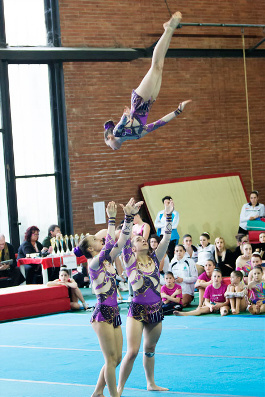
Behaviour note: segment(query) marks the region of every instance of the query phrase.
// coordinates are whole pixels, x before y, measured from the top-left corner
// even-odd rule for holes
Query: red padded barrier
[[[44,285],[28,285],[24,286],[11,287],[0,290],[0,321],[22,318],[70,310],[70,301],[67,287],[63,286],[56,286],[48,287]]]
[[[223,277],[222,280],[224,284],[229,285],[231,284],[230,277]]]
[[[249,236],[249,242],[252,244],[258,244],[259,242],[259,235],[260,233],[264,233],[264,231],[260,230],[256,230],[254,231],[250,231],[248,232]]]

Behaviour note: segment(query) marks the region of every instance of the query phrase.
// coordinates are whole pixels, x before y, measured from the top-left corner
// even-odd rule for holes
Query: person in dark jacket
[[[29,254],[33,254],[39,255],[43,252],[47,251],[47,248],[44,248],[42,244],[38,241],[39,235],[39,230],[37,226],[30,226],[25,233],[25,240],[20,246],[18,250],[18,259],[24,258]],[[25,265],[26,281],[27,284],[42,283],[41,270],[41,265],[30,264]]]
[[[4,235],[0,233],[0,277],[8,277],[9,281],[7,286],[16,286],[20,284],[25,280],[18,267],[16,262],[15,253],[13,246],[5,241],[5,237]],[[9,263],[5,263],[6,261],[10,261]],[[1,288],[1,283],[0,286]]]

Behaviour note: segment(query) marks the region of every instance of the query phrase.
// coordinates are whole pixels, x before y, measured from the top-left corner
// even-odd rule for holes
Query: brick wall
[[[129,105],[131,90],[137,86],[150,66],[150,59],[141,59],[128,63],[115,62],[64,63],[66,101],[74,228],[76,233],[87,232],[94,233],[98,228],[93,221],[93,202],[114,200],[122,203],[132,196],[139,198],[138,185],[148,181],[229,172],[240,172],[248,193],[251,188],[243,59],[191,59],[166,59],[161,90],[149,116],[149,123],[176,109],[180,101],[191,98],[193,102],[181,115],[166,126],[137,141],[125,143],[119,151],[113,152],[103,142],[103,123],[111,117],[116,123],[121,116],[124,105]],[[62,41],[65,46],[124,47],[147,47],[159,38],[162,23],[168,19],[168,12],[164,2],[153,1],[129,2],[60,0]],[[265,187],[262,162],[265,153],[263,140],[265,120],[263,105],[265,98],[265,59],[247,59],[247,68],[254,179],[254,187],[261,192],[261,202],[265,202]],[[183,11],[185,22],[263,23],[265,1],[241,1],[236,2],[188,1],[177,1],[178,8]],[[207,28],[183,28],[178,30],[172,42],[172,48],[241,48],[241,29]],[[263,38],[261,29],[246,29],[245,34],[252,37],[246,38],[246,46],[251,47]],[[168,1],[169,7],[174,10],[176,1]],[[229,35],[234,37],[211,37],[214,35]]]

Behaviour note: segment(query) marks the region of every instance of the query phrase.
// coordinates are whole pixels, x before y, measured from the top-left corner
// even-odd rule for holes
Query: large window
[[[51,119],[48,69],[48,65],[9,65],[9,80],[13,142],[14,153],[17,197],[18,209],[18,220],[20,224],[20,240],[22,241],[26,228],[32,225],[37,225],[40,229],[40,239],[44,238],[47,233],[49,225],[58,222],[56,196],[54,162]]]
[[[5,23],[6,31],[6,41],[9,46],[40,46],[38,45],[47,46],[47,34],[45,25],[44,10],[44,0],[4,0]]]
[[[6,99],[2,102],[4,127],[0,117],[0,183],[2,187],[6,186],[8,190],[0,189],[0,231],[6,235],[17,249],[23,240],[25,231],[30,226],[35,225],[40,228],[40,241],[46,236],[49,225],[58,223],[64,233],[72,234],[72,223],[67,142],[63,90],[63,71],[61,61],[51,61],[47,50],[47,62],[39,57],[39,46],[60,45],[60,33],[58,7],[57,0],[3,0],[3,10],[0,6],[1,16],[0,20],[4,20],[5,32],[0,30],[1,42],[15,52],[17,58],[11,59],[10,63],[0,60],[1,71],[0,76],[1,89]],[[31,47],[31,59],[25,64],[16,47],[25,46]],[[4,170],[10,168],[10,176],[6,181]]]

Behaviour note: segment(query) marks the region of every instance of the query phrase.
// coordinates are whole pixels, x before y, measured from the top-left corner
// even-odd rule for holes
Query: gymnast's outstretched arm
[[[162,239],[157,248],[155,251],[157,257],[159,261],[160,262],[163,258],[166,252],[171,238],[172,228],[172,214],[174,210],[174,204],[172,199],[169,204],[165,206],[166,217],[166,221],[165,232]]]
[[[141,135],[141,137],[142,137],[149,133],[163,126],[179,115],[184,109],[184,107],[192,100],[188,100],[179,104],[178,108],[174,111],[168,114],[157,121],[153,123],[145,125],[144,129]]]

